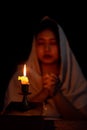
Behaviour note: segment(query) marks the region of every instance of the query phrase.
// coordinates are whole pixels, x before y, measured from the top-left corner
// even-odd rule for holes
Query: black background
[[[86,18],[87,14],[86,15],[87,10],[85,6],[86,5],[83,1],[83,3],[78,2],[80,3],[71,2],[70,0],[70,3],[64,3],[64,1],[61,1],[61,3],[50,2],[46,3],[45,0],[43,3],[41,0],[41,3],[33,2],[32,4],[18,3],[8,3],[8,6],[7,3],[2,4],[0,19],[1,30],[0,51],[0,91],[3,96],[4,91],[7,87],[9,80],[14,72],[17,65],[18,64],[26,60],[31,48],[32,36],[33,29],[34,27],[41,18],[43,18],[43,16],[48,15],[56,20],[61,26],[65,32],[71,47],[74,53],[79,64],[80,65],[85,77],[87,78],[87,60],[86,55],[87,57],[87,51],[86,47],[87,41],[86,22],[87,22]]]

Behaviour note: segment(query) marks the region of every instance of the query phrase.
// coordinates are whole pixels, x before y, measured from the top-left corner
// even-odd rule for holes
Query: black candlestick
[[[28,95],[32,93],[30,92],[29,91],[29,84],[21,84],[21,93],[19,94],[23,95],[22,103],[21,101],[19,104],[18,106],[17,104],[17,109],[18,107],[19,111],[26,111],[32,109],[34,109],[36,107],[36,103],[32,102],[29,101],[29,99]]]
[[[23,97],[22,102],[22,108],[25,112],[25,110],[29,110],[31,107],[31,105],[30,104],[27,96],[30,94],[29,89],[29,85],[27,84],[21,84],[21,89]]]

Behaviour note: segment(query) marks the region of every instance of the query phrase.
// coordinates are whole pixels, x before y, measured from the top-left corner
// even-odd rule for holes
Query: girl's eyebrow
[[[44,38],[37,38],[37,40],[44,40]],[[56,41],[56,39],[54,38],[50,38],[50,40]]]
[[[37,38],[37,40],[43,40],[45,38]]]
[[[49,40],[56,41],[56,39],[54,38],[52,38]]]

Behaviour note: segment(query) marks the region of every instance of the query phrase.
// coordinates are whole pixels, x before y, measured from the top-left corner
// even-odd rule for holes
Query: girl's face
[[[47,30],[44,30],[37,35],[36,40],[36,50],[37,56],[40,62],[41,62],[46,64],[51,63],[49,64],[54,63],[58,62],[59,57],[60,59],[59,54],[59,46],[54,33],[50,30],[49,29],[45,29]]]

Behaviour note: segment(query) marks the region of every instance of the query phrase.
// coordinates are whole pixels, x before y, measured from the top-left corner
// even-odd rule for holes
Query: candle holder
[[[21,84],[21,91],[22,93],[21,94],[23,95],[22,104],[21,108],[23,111],[31,109],[32,107],[31,103],[29,101],[27,96],[32,93],[29,92],[29,85],[27,84]]]

